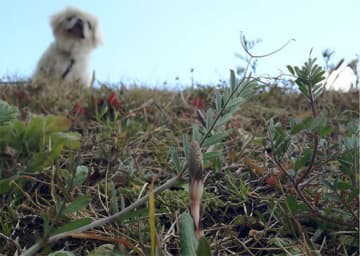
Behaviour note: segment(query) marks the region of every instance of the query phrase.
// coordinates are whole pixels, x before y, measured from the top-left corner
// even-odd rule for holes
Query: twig
[[[275,54],[285,48],[290,42],[295,41],[297,41],[293,38],[289,39],[287,42],[277,49],[269,53],[268,53],[261,55],[255,55],[251,53],[250,52],[247,48],[244,42],[245,41],[244,38],[243,33],[241,36],[241,42],[242,46],[247,54],[252,58],[261,58],[270,56]]]

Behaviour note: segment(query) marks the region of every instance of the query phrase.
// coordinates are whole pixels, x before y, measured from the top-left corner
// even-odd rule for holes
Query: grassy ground
[[[113,214],[130,205],[148,192],[151,183],[158,187],[176,175],[176,169],[170,157],[169,147],[177,147],[181,161],[184,161],[182,137],[184,133],[191,135],[193,123],[200,124],[196,106],[204,112],[214,104],[213,98],[214,88],[187,89],[181,92],[142,88],[120,89],[103,88],[64,93],[42,93],[21,83],[0,87],[1,98],[10,104],[19,107],[20,113],[19,119],[26,123],[36,114],[65,116],[71,121],[69,130],[81,134],[81,144],[78,150],[64,149],[57,158],[31,172],[26,169],[31,162],[31,153],[18,154],[10,150],[14,148],[2,143],[0,156],[1,166],[0,177],[2,181],[18,175],[10,184],[10,189],[0,194],[0,253],[13,256],[18,246],[28,248],[47,234],[43,226],[58,227],[75,220],[87,217],[96,220]],[[329,158],[325,164],[319,155],[302,191],[306,198],[314,208],[315,212],[301,208],[303,202],[287,177],[281,173],[279,166],[271,156],[266,121],[272,118],[289,130],[289,117],[304,119],[311,116],[311,108],[305,98],[294,92],[274,87],[269,90],[258,94],[245,103],[223,129],[229,129],[231,134],[221,143],[222,157],[206,163],[205,191],[202,200],[202,225],[204,234],[210,245],[213,255],[358,255],[358,212],[359,204],[358,195],[345,203],[342,199],[354,190],[358,192],[358,162],[350,165],[355,188],[342,191],[337,200],[331,201],[329,189],[324,187],[323,177],[348,179],[339,173],[339,161]],[[117,255],[150,255],[150,237],[148,204],[146,203],[122,217],[102,226],[73,235],[44,246],[37,255],[46,255],[52,251],[64,249],[78,255],[85,255],[102,245],[116,245]],[[179,239],[179,215],[189,207],[188,183],[185,179],[155,196],[157,247],[158,255],[179,255],[181,245]],[[348,93],[326,92],[317,101],[318,114],[328,117],[332,130],[321,143],[327,143],[329,152],[340,145],[339,136],[349,134],[347,123],[354,119],[358,125],[359,111],[359,92]],[[307,148],[312,148],[312,136],[305,132],[294,136],[285,155],[280,165],[287,170],[294,170],[296,161]],[[69,214],[58,214],[59,201],[68,204],[81,195],[90,195],[90,200],[85,207]],[[78,165],[88,169],[84,182],[67,190],[67,181]],[[336,216],[329,213],[329,209],[339,210]],[[295,208],[291,206],[292,198],[298,203]]]

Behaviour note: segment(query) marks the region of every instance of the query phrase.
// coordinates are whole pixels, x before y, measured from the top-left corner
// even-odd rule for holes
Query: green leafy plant
[[[222,143],[231,131],[224,129],[224,125],[233,119],[233,115],[239,110],[239,108],[247,99],[255,94],[258,84],[254,81],[245,77],[241,80],[237,80],[234,71],[230,71],[230,87],[223,88],[221,93],[216,91],[215,96],[215,109],[209,108],[204,116],[200,109],[196,110],[201,126],[194,124],[192,131],[192,137],[193,141],[190,145],[187,140],[187,135],[183,134],[184,149],[184,153],[186,157],[186,164],[180,164],[179,157],[175,149],[170,150],[172,160],[178,173],[178,175],[184,173],[185,167],[189,169],[190,180],[189,185],[191,222],[187,213],[183,213],[180,219],[180,231],[182,246],[182,255],[211,255],[210,247],[200,228],[200,207],[202,195],[204,188],[204,163],[212,161],[220,160],[222,154],[221,147]],[[204,147],[211,148],[206,153],[202,153],[200,147]],[[184,167],[180,171],[180,166]]]
[[[310,58],[302,67],[296,67],[288,66],[288,70],[295,78],[294,82],[297,86],[302,96],[307,99],[312,115],[306,118],[289,118],[290,129],[283,128],[279,122],[275,124],[273,120],[268,121],[268,137],[271,142],[271,156],[284,177],[280,183],[285,200],[281,205],[279,213],[282,220],[288,220],[284,224],[293,235],[298,237],[304,248],[308,248],[309,252],[315,248],[310,240],[304,236],[305,232],[304,221],[300,216],[308,216],[308,221],[315,221],[312,227],[323,233],[335,231],[338,226],[356,230],[359,224],[359,201],[357,197],[359,189],[359,128],[354,125],[359,120],[353,120],[348,125],[345,134],[340,134],[338,141],[340,145],[331,145],[331,138],[333,131],[332,122],[325,117],[318,114],[317,103],[323,92],[324,70],[316,64],[316,59]],[[296,153],[296,158],[292,160],[288,157],[289,146],[299,139],[300,135],[305,141],[305,145],[301,146],[301,150]],[[341,234],[338,238],[329,236],[330,240],[342,241]],[[307,185],[318,181],[318,186]],[[294,168],[288,168],[290,160]],[[349,248],[357,246],[353,243]]]
[[[15,120],[18,114],[18,109],[15,107],[11,106],[7,103],[4,101],[0,100],[0,126],[4,125],[11,121]]]
[[[16,120],[17,108],[12,107],[1,101],[0,104],[0,110],[2,118],[0,126],[0,150],[5,153],[5,161],[1,161],[0,168],[0,194],[5,195],[11,192],[18,196],[8,197],[9,203],[14,207],[21,202],[20,197],[23,193],[27,193],[23,189],[36,180],[36,176],[46,172],[46,168],[57,165],[55,163],[66,150],[77,150],[80,146],[80,135],[75,132],[69,132],[71,121],[65,117],[52,115],[44,116],[33,115],[29,117],[29,121]],[[88,174],[88,169],[84,166],[79,166],[70,173],[65,170],[58,170],[57,177],[65,181],[63,186],[59,186],[58,189],[53,188],[51,195],[55,201],[53,206],[55,214],[50,220],[47,214],[43,215],[44,225],[43,242],[51,234],[67,232],[68,231],[90,223],[91,219],[83,218],[61,225],[63,218],[81,210],[87,206],[90,200],[89,196],[83,195],[73,198],[70,196],[74,188],[81,186],[84,182]],[[59,191],[61,195],[57,196],[55,191]],[[12,212],[9,212],[10,219]],[[40,196],[50,196],[45,194]]]
[[[26,122],[18,120],[14,118],[17,112],[16,108],[7,106],[1,102],[0,107],[3,114],[3,119],[8,121],[0,123],[0,147],[1,151],[5,152],[6,159],[0,163],[0,176],[2,184],[7,188],[10,181],[16,179],[21,173],[32,173],[41,172],[44,167],[48,166],[60,157],[61,153],[66,149],[76,149],[80,147],[79,134],[74,132],[68,132],[71,124],[70,120],[64,117],[51,115],[47,116],[33,116]],[[18,168],[15,162],[22,166],[22,168]],[[3,194],[7,190],[2,190]]]

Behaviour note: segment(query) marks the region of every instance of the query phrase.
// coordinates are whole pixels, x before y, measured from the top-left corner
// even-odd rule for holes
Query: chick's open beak
[[[75,37],[83,39],[84,37],[85,39],[84,32],[84,23],[82,19],[77,19],[74,25],[69,29],[68,30],[69,33]]]

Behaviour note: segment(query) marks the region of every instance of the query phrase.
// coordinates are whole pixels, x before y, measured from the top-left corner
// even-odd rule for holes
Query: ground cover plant
[[[250,73],[254,58],[249,52],[247,66],[237,72],[231,71],[229,82],[205,86],[199,85],[179,91],[120,86],[116,88],[105,84],[98,88],[89,88],[73,93],[44,93],[23,81],[1,86],[0,119],[0,253],[6,255],[160,255],[359,255],[359,91],[344,93],[323,90],[324,70],[316,59],[309,56],[301,66],[289,65],[288,87],[280,86],[277,79],[264,82]]]

